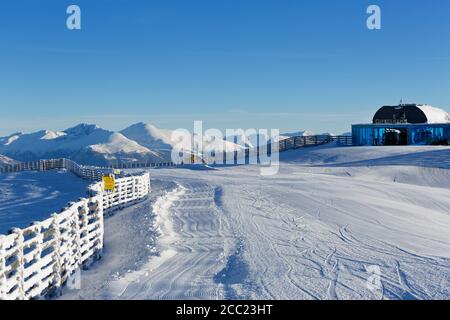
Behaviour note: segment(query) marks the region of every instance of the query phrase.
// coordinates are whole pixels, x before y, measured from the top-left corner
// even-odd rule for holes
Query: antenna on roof
[[[400,105],[403,105],[403,99],[400,100]]]

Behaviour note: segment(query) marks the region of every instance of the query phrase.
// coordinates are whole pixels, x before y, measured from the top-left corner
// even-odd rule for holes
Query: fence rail
[[[73,273],[81,267],[100,257],[103,247],[104,226],[103,222],[104,216],[146,198],[150,191],[150,175],[147,171],[132,175],[121,175],[115,181],[115,189],[112,193],[104,191],[103,182],[95,182],[89,186],[89,197],[80,199],[76,202],[71,203],[59,213],[55,213],[49,218],[43,221],[35,222],[25,229],[14,229],[7,235],[0,235],[0,300],[32,299],[53,294],[65,284]],[[36,162],[32,165],[28,164],[16,168],[21,171],[26,170],[37,170],[66,169],[85,179],[99,180],[104,171],[100,169],[83,167],[70,160],[64,159],[44,160]]]
[[[351,136],[341,136],[319,135],[312,136],[300,136],[290,137],[286,139],[279,141],[279,151],[281,152],[294,149],[311,146],[315,146],[322,145],[334,142],[336,142],[342,145],[350,146],[353,145],[352,138]]]
[[[25,171],[44,171],[56,169],[65,169],[73,173],[81,178],[89,180],[100,181],[105,174],[110,174],[114,171],[110,168],[106,168],[90,166],[86,166],[80,165],[73,161],[65,158],[60,159],[40,160],[36,161],[19,163],[11,165],[0,166],[0,173],[9,173]]]

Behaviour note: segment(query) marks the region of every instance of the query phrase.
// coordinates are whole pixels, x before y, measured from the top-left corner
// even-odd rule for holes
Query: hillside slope
[[[81,124],[60,132],[44,130],[28,134],[17,133],[6,137],[0,138],[0,153],[4,154],[20,161],[31,161],[39,159],[67,157],[77,161],[83,164],[105,165],[122,161],[132,162],[135,161],[157,161],[162,159],[159,153],[142,146],[119,133],[117,133],[103,129],[95,125],[85,124]]]
[[[217,140],[207,135],[193,137],[193,145],[188,149],[184,148],[180,141],[173,138],[173,130],[160,129],[150,124],[141,123],[137,123],[121,131],[122,134],[128,138],[137,142],[141,145],[154,150],[170,152],[173,150],[181,150],[183,149],[190,152],[194,152],[195,146],[200,144],[200,141],[203,137],[203,147],[206,152],[214,151],[219,152],[230,152],[243,149],[243,147],[232,142],[224,140]]]
[[[438,166],[436,159],[446,159],[450,148],[352,148],[327,146],[315,149],[292,151],[281,161],[279,175],[261,177],[258,166],[240,166],[201,171],[183,169],[151,170],[154,189],[166,188],[166,192],[153,202],[153,214],[157,214],[156,225],[161,234],[155,248],[154,237],[139,245],[151,247],[147,255],[135,249],[133,234],[144,234],[148,227],[135,222],[137,215],[146,220],[152,217],[150,210],[141,206],[133,211],[134,217],[128,211],[105,221],[105,239],[109,249],[101,263],[82,275],[82,290],[68,294],[62,298],[112,299],[450,299],[450,227],[449,170]],[[371,285],[370,279],[379,274],[379,286]]]

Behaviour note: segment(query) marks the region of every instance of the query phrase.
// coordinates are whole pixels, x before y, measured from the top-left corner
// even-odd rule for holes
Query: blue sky
[[[21,130],[27,132],[42,128],[60,130],[81,122],[96,123],[108,129],[119,130],[137,121],[150,122],[165,128],[192,128],[193,120],[203,120],[206,127],[229,128],[279,128],[283,131],[309,129],[318,132],[349,132],[351,122],[369,122],[373,112],[383,104],[393,104],[400,101],[427,103],[450,110],[450,0],[345,1],[323,0],[161,0],[157,1],[109,0],[53,0],[3,1],[0,10],[0,136]],[[369,4],[378,4],[382,10],[382,30],[372,32],[366,28],[366,9]],[[82,12],[82,31],[66,30],[66,7],[71,4],[80,5]]]

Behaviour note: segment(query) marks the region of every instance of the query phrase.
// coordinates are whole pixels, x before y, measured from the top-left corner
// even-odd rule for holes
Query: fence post
[[[36,245],[36,250],[33,256],[34,261],[35,259],[35,264],[39,264],[41,258],[43,247],[43,242],[44,238],[42,232],[42,227],[41,222],[37,221],[39,222],[34,222],[33,225],[34,231],[33,229],[34,235],[34,242]],[[41,280],[42,279],[38,280],[41,281]]]
[[[75,237],[76,247],[76,259],[77,263],[76,264],[80,265],[81,263],[82,256],[81,251],[81,243],[80,226],[80,222],[79,218],[80,214],[83,216],[85,216],[89,213],[89,209],[86,200],[83,200],[82,211],[83,209],[85,214],[80,213],[80,207],[77,207],[73,214],[74,214],[73,220],[75,225],[75,227],[73,231],[76,235]]]
[[[53,284],[56,290],[60,289],[62,285],[61,270],[62,266],[61,257],[61,236],[59,226],[58,217],[59,216],[55,213],[51,215],[52,218],[52,222],[49,228],[52,232],[54,236],[54,249],[53,258],[55,262],[53,270]]]
[[[102,254],[102,252],[104,244],[104,214],[103,201],[102,196],[96,198],[97,206],[98,204],[97,211],[97,216],[99,220],[100,228],[100,238],[99,236],[100,244],[100,252],[97,254],[100,255],[96,258],[99,259]]]
[[[25,297],[24,286],[24,266],[25,260],[24,262],[23,245],[24,239],[22,230],[17,228],[15,228],[12,233],[16,234],[17,238],[16,239],[16,245],[17,249],[16,250],[17,264],[16,281],[18,285],[19,295],[19,299],[24,301]]]
[[[6,277],[4,273],[6,269],[5,253],[4,244],[4,240],[5,236],[4,235],[0,235],[0,300],[4,300],[6,297],[5,278]]]

